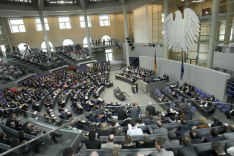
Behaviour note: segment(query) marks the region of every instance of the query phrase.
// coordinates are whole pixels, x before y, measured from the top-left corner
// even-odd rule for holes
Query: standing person
[[[146,108],[146,112],[147,110],[149,112],[149,116],[152,115],[156,114],[155,113],[155,108],[156,107],[152,106],[152,102],[149,102],[149,104]]]
[[[124,120],[128,117],[125,111],[124,109],[123,111],[124,108],[121,104],[120,109],[119,111],[118,109],[118,120]]]
[[[137,119],[139,116],[138,111],[139,113],[139,109],[137,108],[136,103],[132,103],[132,108],[129,109],[129,113],[130,111],[131,113],[130,117],[131,115],[131,119]]]

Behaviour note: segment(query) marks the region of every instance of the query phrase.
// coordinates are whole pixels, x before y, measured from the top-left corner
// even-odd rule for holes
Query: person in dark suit
[[[188,136],[184,135],[183,134],[181,138],[181,142],[183,146],[183,147],[178,149],[177,151],[177,155],[180,156],[196,156],[200,155],[198,153],[197,147],[193,146],[191,146],[191,140]]]
[[[215,128],[211,128],[210,131],[210,133],[211,137],[206,137],[202,138],[202,142],[206,142],[221,141],[222,139],[222,137],[220,136],[218,136],[218,132]]]
[[[128,126],[128,124],[130,124],[132,120],[129,116],[126,120],[124,120],[123,126]]]
[[[165,120],[165,116],[161,115],[161,122],[162,124],[169,123],[171,123],[167,120]]]
[[[228,119],[232,117],[230,116],[234,116],[234,107],[231,107],[233,108],[229,111],[225,112],[225,116],[226,115]]]
[[[129,109],[129,111],[131,114],[131,118],[133,119],[137,119],[139,116],[138,112],[140,111],[136,105],[136,103],[132,103],[132,108]]]
[[[171,115],[175,115],[175,114],[170,112],[170,109],[167,109],[167,114],[165,114],[165,117],[170,117]]]
[[[154,119],[153,115],[150,115],[149,117],[149,121],[147,121],[146,120],[145,125],[155,125],[156,123],[154,120]]]
[[[214,122],[215,123],[211,124],[211,127],[222,126],[223,124],[220,120],[219,122],[219,117],[217,116],[213,116],[212,119]]]
[[[181,126],[179,128],[175,128],[175,130],[173,130],[177,136],[180,136],[186,132],[186,131],[191,130],[191,126],[189,122],[185,119],[182,119],[181,122]],[[190,141],[191,143],[191,140]]]
[[[100,141],[96,140],[95,139],[95,131],[90,131],[88,137],[89,135],[89,140],[82,140],[82,143],[85,143],[86,148],[89,149],[100,149],[101,143]]]
[[[2,132],[0,135],[0,142],[8,145],[11,145],[11,140],[7,138],[5,137],[7,137],[6,133]]]
[[[177,98],[176,92],[174,90],[172,96],[175,98]]]
[[[154,142],[150,142],[150,138],[148,134],[146,132],[143,136],[143,141],[145,142],[139,141],[138,144],[139,142],[138,147],[139,148],[150,148],[155,147],[155,146]]]
[[[224,148],[221,143],[220,143],[216,141],[212,142],[211,146],[212,148],[218,156],[229,156],[229,155],[225,153]]]
[[[147,110],[149,112],[149,116],[152,115],[156,114],[155,113],[155,108],[156,107],[152,106],[152,102],[149,102],[149,104],[146,108],[146,112]]]
[[[37,133],[39,132],[35,131],[35,127],[32,127],[30,130],[30,135],[38,136],[37,135],[39,134]]]
[[[112,134],[112,132],[110,130],[109,131],[107,126],[106,123],[102,123],[101,125],[101,129],[102,130],[98,131],[98,139],[100,139],[100,136],[108,136]]]
[[[214,95],[210,95],[212,96],[207,100],[210,101],[215,101],[215,99]]]
[[[200,140],[204,137],[199,133],[198,133],[193,130],[192,129],[189,133],[189,137],[191,138],[191,144],[197,144],[202,143],[202,140]]]
[[[215,109],[214,105],[212,105],[207,109],[208,115],[209,115],[213,113],[214,113]]]
[[[26,141],[27,139],[25,136],[25,132],[22,130],[18,132],[17,138],[18,138],[20,143],[22,143]]]
[[[123,111],[124,107],[122,106],[120,106],[120,109],[118,111],[118,120],[124,120],[128,117],[125,111],[124,109]]]
[[[125,136],[125,132],[122,132],[122,130],[121,126],[119,126],[116,128],[116,132],[115,136]]]
[[[22,129],[18,127],[15,125],[15,122],[11,122],[10,124],[10,128],[15,130],[20,131]]]

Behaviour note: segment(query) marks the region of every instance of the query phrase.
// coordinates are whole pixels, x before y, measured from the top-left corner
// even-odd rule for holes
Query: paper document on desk
[[[207,124],[209,125],[210,128],[211,126],[211,124]]]
[[[174,85],[170,85],[170,87],[174,87]]]

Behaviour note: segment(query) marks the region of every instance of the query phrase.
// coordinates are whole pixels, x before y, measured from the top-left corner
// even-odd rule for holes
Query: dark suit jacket
[[[101,139],[99,137],[102,136],[108,136],[113,133],[109,130],[103,131],[100,130],[99,132],[98,130],[98,139]]]
[[[9,127],[10,127],[11,119],[12,121],[11,117],[9,118],[8,118],[5,125]]]
[[[85,143],[86,148],[89,149],[100,149],[101,144],[100,141],[96,140],[83,140],[82,143]]]
[[[197,147],[191,146],[186,146],[188,147],[183,147],[178,149],[177,151],[177,155],[180,156],[198,156],[198,152]]]
[[[155,148],[155,143],[153,142],[148,142],[150,143],[139,144],[138,147],[139,148]]]
[[[175,132],[176,134],[180,136],[180,135],[184,134],[187,130],[191,130],[191,126],[189,122],[188,121],[185,125],[181,125]]]
[[[4,139],[0,139],[0,142],[8,145],[11,145],[11,140],[10,140],[6,138]]]
[[[201,139],[199,138],[195,138],[197,139],[191,139],[191,144],[198,144],[202,143]]]
[[[221,141],[222,139],[222,137],[220,136],[216,136],[218,137],[205,137],[204,141],[202,142],[208,142]]]
[[[24,131],[26,134],[30,134],[30,129],[29,128],[25,128]]]
[[[164,116],[166,117],[170,117],[172,115],[176,115],[173,113],[169,113]]]
[[[119,110],[118,113],[118,120],[123,120],[127,118],[127,115],[125,111],[123,110]]]
[[[218,121],[218,122],[211,124],[211,127],[222,126],[224,124],[222,122]]]
[[[161,121],[162,124],[169,123],[171,123],[167,120],[165,120]]]
[[[116,133],[115,136],[125,136],[125,132],[119,132],[121,133]]]
[[[150,105],[149,104],[146,108],[146,112],[147,110],[149,112],[149,116],[152,115],[154,116],[155,112],[155,107]]]
[[[129,126],[127,125],[131,123],[131,120],[125,120],[123,124],[125,126]]]
[[[153,125],[158,124],[154,121],[149,121],[145,122],[145,125]]]
[[[32,135],[37,136],[38,134],[38,132],[31,132],[30,135]]]

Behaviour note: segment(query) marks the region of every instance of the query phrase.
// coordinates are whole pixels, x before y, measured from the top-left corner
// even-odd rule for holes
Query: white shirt
[[[232,156],[234,155],[234,147],[231,147],[227,149],[227,153],[231,155]]]
[[[143,133],[142,129],[138,128],[134,128],[136,129],[130,129],[127,131],[127,135],[131,136],[136,135],[143,135]]]

